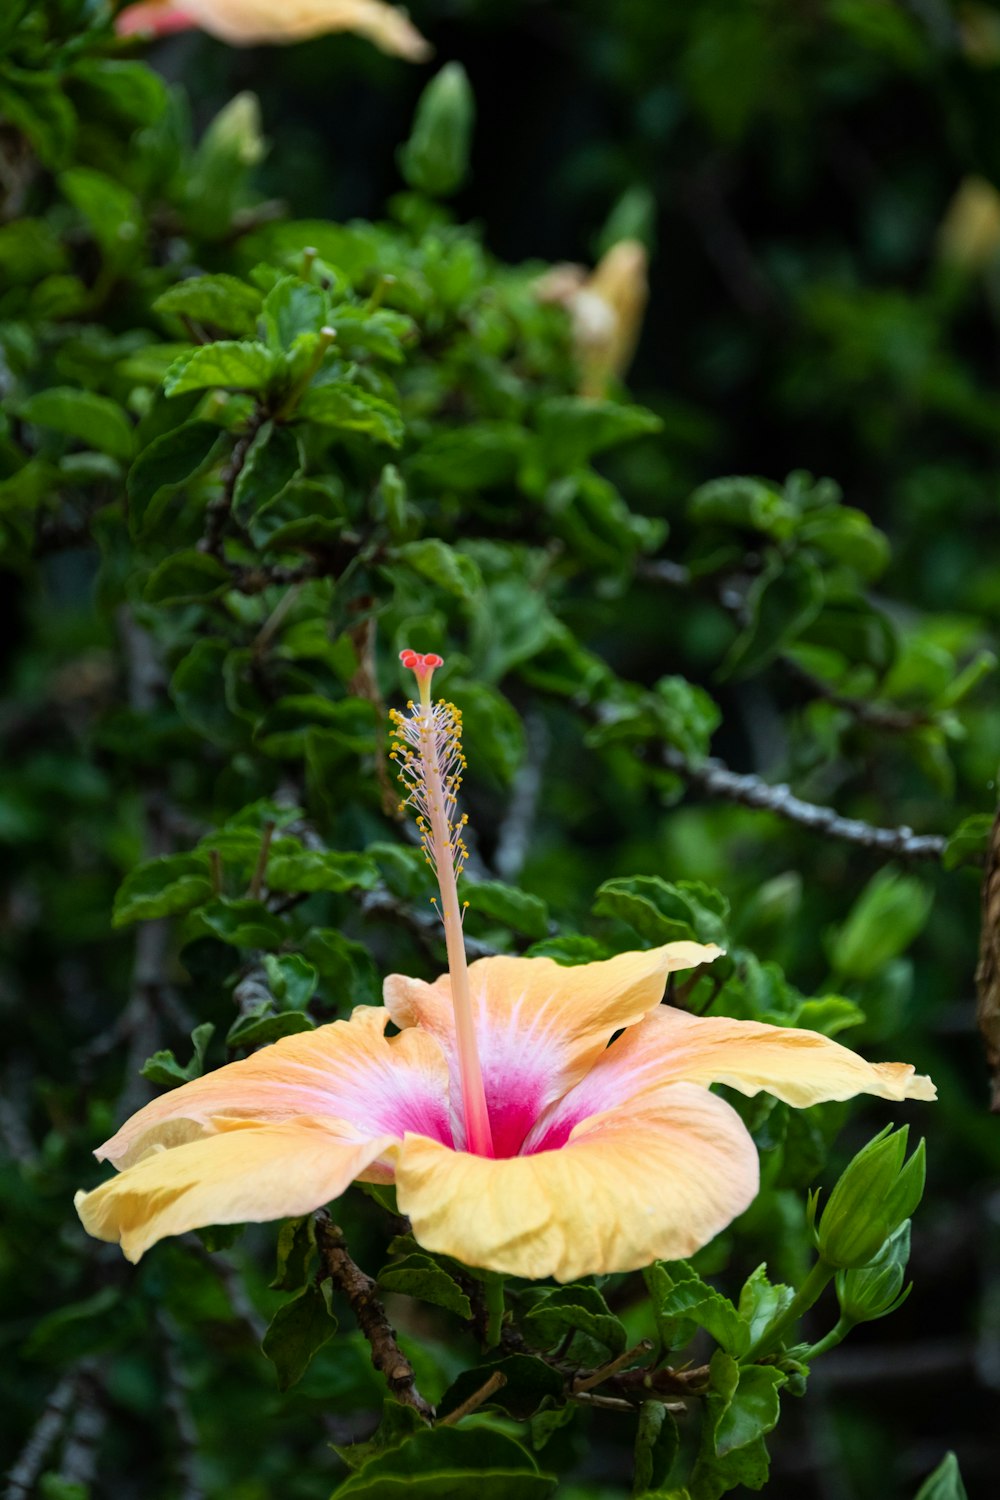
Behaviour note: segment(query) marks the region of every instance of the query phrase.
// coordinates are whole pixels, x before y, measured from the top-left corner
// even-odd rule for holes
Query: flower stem
[[[787,1329],[794,1325],[814,1304],[836,1273],[821,1257],[813,1267],[787,1308],[766,1328],[741,1361],[746,1364],[759,1359],[779,1341]]]
[[[855,1325],[855,1324],[845,1317],[841,1316],[834,1328],[823,1338],[809,1348],[802,1357],[805,1363],[809,1363],[815,1358],[840,1344]]]

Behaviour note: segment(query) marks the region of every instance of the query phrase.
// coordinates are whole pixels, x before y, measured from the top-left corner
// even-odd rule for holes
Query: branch
[[[527,857],[543,782],[543,770],[550,738],[544,720],[539,713],[529,713],[525,722],[527,749],[525,757],[515,776],[509,805],[499,830],[493,861],[497,874],[505,881],[516,881]]]
[[[326,1271],[350,1304],[359,1328],[370,1345],[372,1364],[384,1377],[394,1398],[413,1408],[429,1422],[433,1417],[433,1409],[416,1388],[414,1370],[400,1348],[383,1306],[377,1296],[375,1281],[360,1269],[349,1254],[341,1230],[333,1224],[325,1210],[315,1216],[317,1246]]]
[[[734,772],[721,761],[711,757],[695,765],[673,746],[661,745],[657,755],[664,766],[710,796],[768,812],[811,831],[891,857],[915,860],[940,860],[947,843],[945,835],[919,835],[906,825],[889,828],[842,816],[831,808],[807,802],[795,795],[786,783],[769,784],[757,775]]]
[[[222,487],[220,494],[211,501],[207,507],[205,532],[198,545],[198,549],[221,559],[223,536],[227,521],[231,513],[236,484],[243,469],[250,446],[264,422],[266,414],[262,407],[257,406],[251,415],[244,432],[236,439],[230,458],[221,475]]]
[[[3,1500],[28,1500],[48,1455],[64,1428],[86,1371],[84,1366],[80,1365],[65,1374],[53,1389],[20,1454],[8,1473],[8,1483],[3,1495]]]

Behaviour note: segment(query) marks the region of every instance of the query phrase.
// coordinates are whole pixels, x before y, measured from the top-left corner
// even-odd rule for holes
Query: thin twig
[[[441,1418],[437,1425],[442,1426],[454,1425],[464,1417],[479,1409],[498,1390],[507,1384],[507,1375],[498,1370],[493,1372],[484,1384],[475,1392],[445,1417]]]
[[[198,1476],[198,1433],[192,1414],[189,1396],[190,1380],[180,1360],[176,1330],[171,1320],[161,1312],[156,1320],[161,1336],[161,1344],[164,1372],[166,1377],[163,1404],[173,1420],[176,1442],[174,1446],[173,1457],[180,1485],[178,1500],[204,1500],[205,1493]]]
[[[249,898],[259,901],[265,880],[270,848],[275,829],[275,824],[273,820],[267,820],[263,825],[261,845],[255,867],[251,879],[248,892]]]
[[[645,1339],[638,1344],[604,1365],[588,1373],[577,1375],[572,1382],[572,1393],[577,1394],[588,1391],[602,1384],[652,1348],[652,1341]]]
[[[333,1224],[325,1210],[315,1216],[317,1244],[325,1271],[348,1300],[359,1328],[370,1345],[372,1365],[383,1375],[393,1396],[402,1403],[411,1406],[428,1421],[433,1418],[433,1409],[417,1389],[413,1368],[400,1348],[383,1306],[376,1294],[376,1282],[358,1267],[349,1254],[341,1230]]]

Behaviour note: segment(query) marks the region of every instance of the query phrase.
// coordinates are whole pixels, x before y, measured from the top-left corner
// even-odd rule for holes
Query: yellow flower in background
[[[986,269],[1000,258],[1000,193],[994,185],[982,176],[970,175],[963,179],[950,202],[938,231],[937,240],[938,252],[942,260],[967,272],[976,273]]]
[[[385,981],[383,1007],[359,1006],[350,1018],[287,1038],[164,1095],[141,1109],[96,1154],[119,1168],[119,1175],[75,1201],[85,1228],[136,1260],[162,1237],[213,1224],[269,1220],[305,1214],[339,1196],[353,1180],[391,1182],[420,1244],[473,1266],[530,1278],[568,1280],[687,1257],[709,1241],[752,1203],[760,1185],[756,1148],[737,1112],[709,1088],[719,1082],[750,1096],[763,1090],[795,1107],[867,1093],[894,1100],[935,1098],[934,1086],[907,1064],[871,1064],[819,1033],[724,1018],[700,1018],[660,1004],[668,974],[715,960],[721,949],[683,941],[575,967],[561,967],[549,958],[493,957],[466,964],[455,876],[466,856],[456,798],[463,768],[460,716],[450,703],[430,701],[431,677],[442,659],[406,651],[402,660],[417,673],[421,700],[394,716],[405,801],[416,807],[425,852],[439,879],[450,972],[431,983],[394,974]]]
[[[349,31],[367,39],[384,52],[416,62],[425,61],[433,51],[402,9],[379,0],[140,0],[120,11],[115,24],[120,35],[147,34],[161,35],[196,27],[232,45],[249,45],[296,42],[338,31]]]
[[[611,246],[590,275],[584,267],[568,264],[554,266],[535,286],[540,299],[566,306],[572,322],[574,348],[580,369],[579,394],[595,397],[605,396],[611,380],[625,376],[636,350],[648,297],[648,255],[641,241],[626,238]]]

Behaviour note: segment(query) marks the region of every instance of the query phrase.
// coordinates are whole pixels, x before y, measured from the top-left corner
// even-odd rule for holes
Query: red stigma
[[[443,658],[435,653],[421,654],[408,648],[400,652],[399,659],[404,667],[414,672],[419,682],[425,679],[437,668],[443,665]]]

